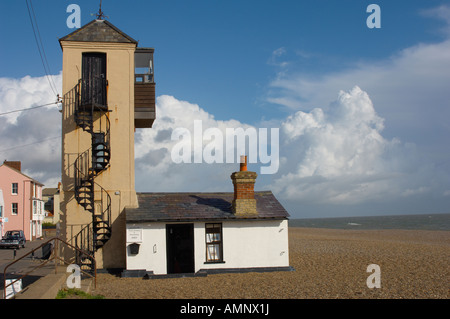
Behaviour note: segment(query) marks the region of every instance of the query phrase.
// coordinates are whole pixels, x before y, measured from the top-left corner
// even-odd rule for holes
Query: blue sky
[[[212,112],[218,119],[227,119],[231,116],[254,124],[261,118],[283,116],[277,107],[266,103],[264,98],[267,91],[267,85],[278,71],[276,65],[269,64],[272,52],[283,47],[287,53],[281,58],[290,61],[290,71],[314,75],[328,73],[348,67],[357,61],[367,63],[388,57],[402,49],[420,42],[437,41],[440,36],[437,32],[438,21],[420,16],[421,10],[438,5],[444,1],[378,1],[382,12],[382,29],[373,30],[366,27],[367,5],[375,1],[344,0],[340,1],[183,1],[134,1],[132,6],[129,2],[104,0],[103,10],[111,22],[140,42],[140,46],[156,47],[155,63],[158,85],[158,94],[169,94],[201,105]],[[43,71],[29,20],[25,1],[7,1],[0,4],[2,26],[10,31],[1,33],[1,43],[8,43],[8,49],[1,51],[0,70],[5,77],[41,76]],[[62,53],[57,39],[73,31],[66,26],[66,7],[72,3],[80,5],[82,25],[88,23],[98,9],[96,1],[68,1],[34,0],[33,4],[51,70],[55,73],[61,71]]]
[[[449,212],[450,196],[450,154],[447,144],[449,133],[448,87],[450,20],[445,13],[450,11],[446,1],[362,1],[358,0],[286,1],[120,1],[104,0],[103,9],[110,22],[139,42],[139,46],[155,48],[155,76],[160,114],[172,115],[170,105],[183,105],[192,112],[184,116],[191,120],[200,109],[213,126],[223,126],[233,119],[240,124],[258,127],[280,127],[281,170],[273,176],[260,176],[258,183],[262,189],[272,189],[294,217],[369,215]],[[0,112],[51,102],[53,94],[46,92],[44,74],[24,0],[0,2],[0,23],[3,31],[0,35]],[[78,4],[81,9],[81,25],[88,23],[98,9],[97,1],[34,0],[33,5],[51,71],[56,77],[61,71],[62,53],[57,39],[73,31],[66,26],[68,4]],[[170,129],[162,120],[152,132],[138,132],[136,154],[137,168],[153,170],[145,160],[155,163],[166,156],[169,144],[158,144],[160,135]],[[32,121],[24,114],[8,121],[9,131],[0,136],[1,149],[11,149],[16,145],[33,143],[36,134],[19,126]],[[49,171],[56,162],[43,156],[38,165],[28,160],[29,173],[54,183],[58,177]],[[229,191],[228,171],[232,168],[207,167],[211,182],[223,183],[217,190]],[[381,7],[381,29],[368,29],[366,7],[373,2]],[[192,178],[183,166],[177,168],[184,183],[161,185],[161,190],[190,191]],[[57,118],[49,108],[44,111],[54,116],[55,128],[39,135],[40,140],[58,135]],[[143,183],[145,175],[136,181],[138,191],[159,191],[156,187]],[[200,178],[195,192],[216,189]],[[9,160],[21,155],[19,148],[0,154]],[[14,141],[12,131],[20,129],[23,139]],[[344,139],[354,147],[337,147]],[[39,113],[34,113],[33,120],[40,122]],[[51,148],[57,153],[57,140]],[[22,99],[26,90],[29,100]]]

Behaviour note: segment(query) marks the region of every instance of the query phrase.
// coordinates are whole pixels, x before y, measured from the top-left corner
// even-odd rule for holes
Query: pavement
[[[25,248],[17,249],[14,253],[14,249],[9,248],[5,249],[0,249],[0,298],[3,298],[4,292],[4,276],[6,275],[6,279],[16,279],[26,274],[22,279],[22,291],[14,296],[15,299],[54,299],[60,289],[67,287],[67,277],[71,274],[67,272],[67,265],[55,265],[54,260],[48,261],[43,258],[43,249],[38,247],[45,243],[49,238],[45,238],[27,242]],[[92,280],[82,276],[81,285],[81,289],[88,293],[92,285]],[[17,260],[29,253],[35,248],[39,248],[34,253],[20,260]],[[10,266],[15,260],[16,262]],[[7,266],[5,275],[4,272]]]

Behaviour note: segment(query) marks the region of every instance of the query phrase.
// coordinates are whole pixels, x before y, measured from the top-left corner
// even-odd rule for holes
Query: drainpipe
[[[24,232],[25,237],[26,237],[25,228],[25,188],[26,190],[25,185],[26,181],[24,179],[23,183],[23,187],[22,189],[23,195],[22,208],[23,219],[22,217],[23,224],[22,228]]]

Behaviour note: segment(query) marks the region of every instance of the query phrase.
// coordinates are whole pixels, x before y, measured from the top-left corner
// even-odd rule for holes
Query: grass
[[[92,295],[83,291],[79,289],[74,288],[71,288],[67,289],[63,289],[59,290],[57,295],[55,299],[105,299],[105,297],[101,295]]]

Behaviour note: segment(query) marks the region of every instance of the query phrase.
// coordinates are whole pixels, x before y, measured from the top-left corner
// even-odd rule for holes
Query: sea
[[[316,218],[294,219],[289,219],[289,227],[327,228],[336,229],[372,230],[391,229],[420,230],[442,230],[446,231],[450,230],[450,213],[446,214],[431,214],[409,215],[370,216],[360,217],[347,217],[325,218]]]

